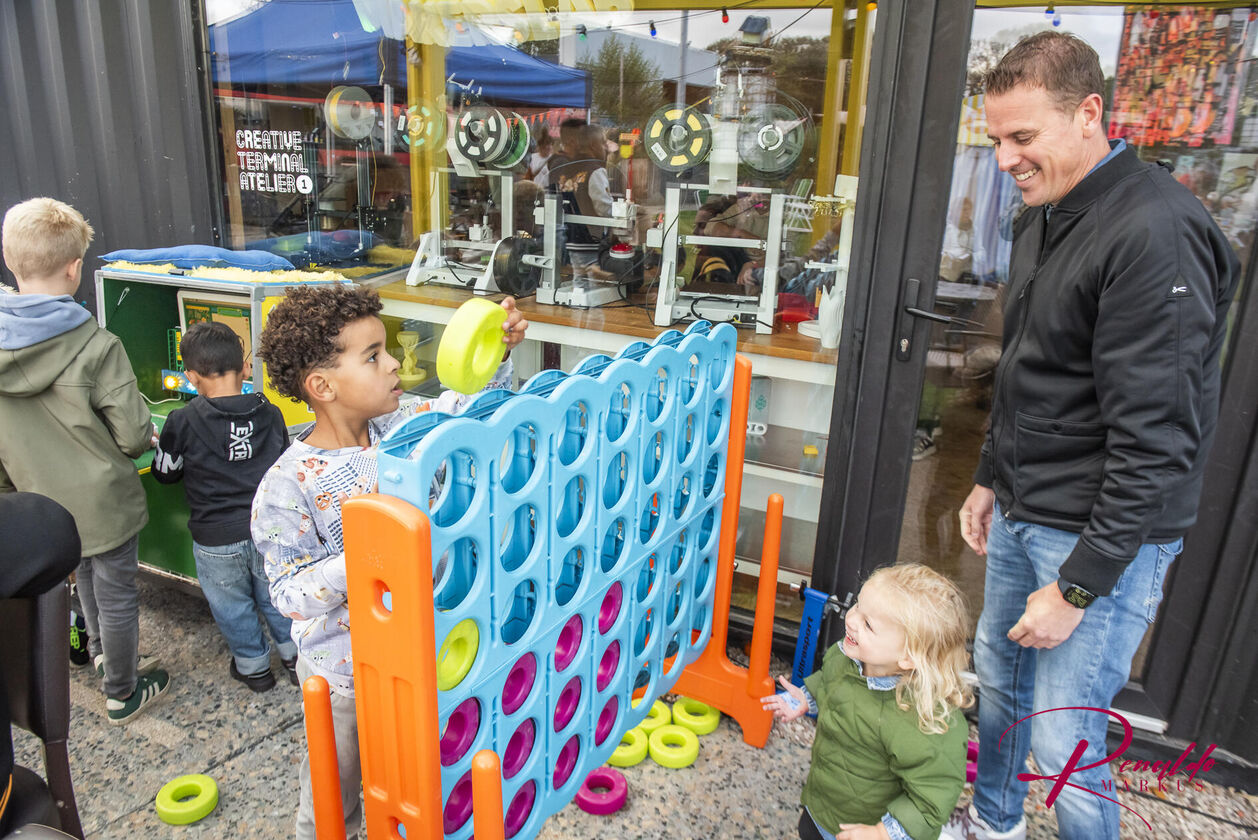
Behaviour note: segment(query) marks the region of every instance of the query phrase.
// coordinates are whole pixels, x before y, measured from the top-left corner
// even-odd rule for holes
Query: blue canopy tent
[[[271,0],[253,12],[209,28],[215,84],[342,85],[372,86],[387,83],[402,89],[406,84],[404,43],[364,29],[351,0]],[[554,108],[589,108],[590,82],[587,72],[553,64],[504,45],[487,43],[448,48],[445,75],[461,85],[472,84],[485,98],[494,102]]]

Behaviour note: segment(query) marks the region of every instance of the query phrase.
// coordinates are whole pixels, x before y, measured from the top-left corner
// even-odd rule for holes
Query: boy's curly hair
[[[303,384],[306,375],[316,368],[330,366],[344,348],[338,341],[341,332],[346,325],[361,318],[377,315],[383,307],[376,291],[356,286],[338,285],[292,286],[282,301],[271,311],[261,335],[257,354],[267,365],[266,373],[271,385],[278,393],[297,402],[305,400]]]

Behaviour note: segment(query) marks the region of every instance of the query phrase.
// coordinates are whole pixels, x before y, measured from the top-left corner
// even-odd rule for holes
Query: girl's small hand
[[[761,698],[763,709],[772,711],[775,717],[785,722],[795,720],[807,714],[809,706],[807,698],[802,689],[798,688],[789,681],[786,676],[779,676],[779,682],[790,696],[798,702],[793,707],[781,695],[776,693]]]
[[[839,833],[835,835],[836,840],[890,840],[890,836],[885,826],[880,822],[875,825],[841,824]]]
[[[516,300],[512,297],[506,297],[500,304],[509,315],[504,326],[504,342],[507,347],[504,357],[504,360],[511,350],[525,339],[525,332],[529,324],[522,314],[516,307]]]

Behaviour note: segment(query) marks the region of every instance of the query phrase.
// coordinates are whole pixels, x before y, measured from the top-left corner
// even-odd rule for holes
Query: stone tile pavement
[[[297,799],[296,781],[304,740],[298,689],[287,683],[276,660],[277,688],[257,695],[228,676],[228,652],[202,599],[145,578],[141,583],[141,649],[159,655],[172,676],[172,688],[153,709],[124,728],[107,725],[97,679],[90,669],[72,672],[71,762],[80,811],[88,837],[97,840],[144,838],[275,840],[291,837]],[[716,732],[702,739],[700,757],[689,769],[669,770],[647,761],[625,771],[630,791],[627,807],[611,817],[591,817],[570,804],[542,828],[541,840],[617,839],[622,840],[743,840],[795,838],[799,792],[807,773],[814,724],[806,719],[777,727],[763,751],[744,744],[739,726],[725,718]],[[1149,820],[1150,830],[1134,817],[1125,821],[1123,836],[1153,840],[1235,840],[1258,837],[1258,798],[1205,782],[1204,790],[1164,795],[1120,793],[1119,799]],[[157,820],[152,800],[164,782],[185,773],[205,773],[217,779],[221,802],[211,816],[191,826],[169,826]],[[1041,805],[1027,804],[1031,840],[1056,837],[1054,816]],[[42,767],[34,739],[15,731],[19,763]],[[1042,803],[1047,790],[1037,782],[1028,803]]]

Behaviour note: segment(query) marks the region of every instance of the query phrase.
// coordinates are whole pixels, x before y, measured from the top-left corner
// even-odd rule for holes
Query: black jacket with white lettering
[[[1005,516],[1079,533],[1082,537],[1059,571],[1062,578],[1100,596],[1109,594],[1142,543],[1171,543],[1195,521],[1205,459],[1216,427],[1220,381],[1220,352],[1226,332],[1226,315],[1241,269],[1232,248],[1199,200],[1162,166],[1141,161],[1129,148],[1086,176],[1056,207],[1027,209],[1016,224],[1004,318],[1003,353],[996,372],[990,425],[975,481],[994,490]]]
[[[250,539],[250,516],[252,501],[260,480],[288,445],[287,429],[281,411],[259,393],[212,398],[197,396],[184,407],[171,412],[162,429],[153,463],[153,475],[160,483],[173,483],[183,479],[190,512],[188,527],[195,542],[205,546],[221,546]]]

